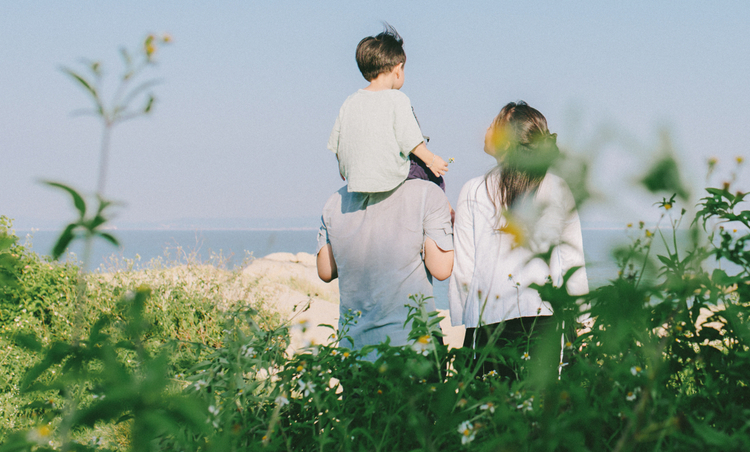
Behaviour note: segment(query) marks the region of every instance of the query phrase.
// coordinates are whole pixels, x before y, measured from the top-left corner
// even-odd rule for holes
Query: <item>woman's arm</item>
[[[424,245],[424,259],[425,265],[432,276],[440,281],[447,279],[451,275],[453,267],[454,252],[452,250],[448,251],[445,251],[440,248],[433,239],[426,237]]]
[[[319,278],[325,282],[330,282],[338,277],[337,270],[337,266],[332,251],[331,243],[328,243],[319,250],[317,257],[317,267]]]

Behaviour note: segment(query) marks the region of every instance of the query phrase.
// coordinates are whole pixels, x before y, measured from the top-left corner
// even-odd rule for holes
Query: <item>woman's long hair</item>
[[[503,210],[511,209],[516,201],[535,192],[546,174],[547,170],[559,153],[556,143],[556,134],[549,134],[546,119],[539,111],[529,106],[523,101],[509,103],[504,106],[490,127],[489,141],[485,146],[491,146],[499,163],[485,177],[485,186],[499,216]]]

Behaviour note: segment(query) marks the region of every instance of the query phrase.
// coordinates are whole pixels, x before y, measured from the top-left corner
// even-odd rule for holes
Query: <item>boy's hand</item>
[[[444,175],[448,170],[448,163],[444,161],[441,157],[435,154],[432,162],[428,166],[433,173],[438,177]]]

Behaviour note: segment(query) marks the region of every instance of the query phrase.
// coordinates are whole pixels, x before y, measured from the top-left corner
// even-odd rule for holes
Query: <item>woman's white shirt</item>
[[[496,210],[485,184],[497,185],[497,174],[473,178],[463,186],[455,210],[454,239],[455,259],[449,286],[449,301],[452,324],[476,328],[479,324],[486,325],[516,318],[552,314],[550,306],[542,301],[537,291],[528,287],[531,283],[544,284],[548,276],[559,288],[566,272],[573,267],[581,266],[567,282],[567,291],[572,295],[588,294],[588,283],[585,268],[581,227],[573,196],[564,180],[550,173],[545,176],[534,197],[526,202],[520,201],[514,209],[513,220],[521,225],[524,232],[523,245],[519,247],[515,235],[499,231],[499,227],[508,221],[503,216],[498,224]],[[535,255],[546,252],[552,248],[549,264]]]

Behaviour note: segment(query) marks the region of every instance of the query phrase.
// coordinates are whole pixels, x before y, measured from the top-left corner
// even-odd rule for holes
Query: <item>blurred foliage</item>
[[[290,330],[308,328],[304,323],[291,326],[267,308],[269,300],[239,273],[221,272],[198,263],[134,271],[132,265],[98,273],[81,272],[78,265],[50,261],[19,244],[8,219],[0,215],[0,451],[257,451],[525,450],[616,451],[750,450],[750,210],[741,210],[746,194],[731,190],[735,176],[720,189],[709,187],[692,222],[675,199],[687,199],[669,141],[664,140],[662,157],[641,181],[650,191],[671,194],[656,204],[663,214],[655,226],[628,227],[634,243],[614,252],[620,271],[607,283],[581,299],[550,283],[534,286],[552,306],[557,329],[502,347],[448,349],[440,340],[439,318],[418,294],[408,301],[409,346],[396,347],[386,343],[352,350],[339,345],[359,313],[345,312],[341,330],[332,329],[330,345],[311,344],[294,354],[287,353]],[[153,95],[147,94],[145,107],[134,110],[119,108],[150,89],[150,82],[116,93],[113,110],[104,105],[100,93],[101,65],[90,63],[93,81],[64,68],[90,95],[105,126],[97,212],[90,216],[83,196],[64,184],[50,183],[70,194],[80,217],[63,231],[53,254],[62,255],[67,244],[81,236],[89,243],[96,235],[117,242],[103,230],[108,202],[102,199],[108,130],[115,122],[152,111]],[[170,41],[150,35],[143,43],[138,64],[128,52],[122,51],[126,69],[120,82],[126,87],[141,68],[151,64],[158,44]],[[514,369],[518,378],[512,382],[480,371],[484,362],[503,362]],[[562,330],[577,323],[579,334],[562,345],[568,358],[555,369]],[[578,200],[586,197],[585,180],[567,179]],[[550,154],[534,165],[557,165],[559,156]],[[684,223],[690,226],[687,244],[678,232]],[[588,167],[584,161],[574,175],[585,179]],[[654,256],[654,240],[660,240],[666,251]],[[703,239],[697,226],[709,234]]]

